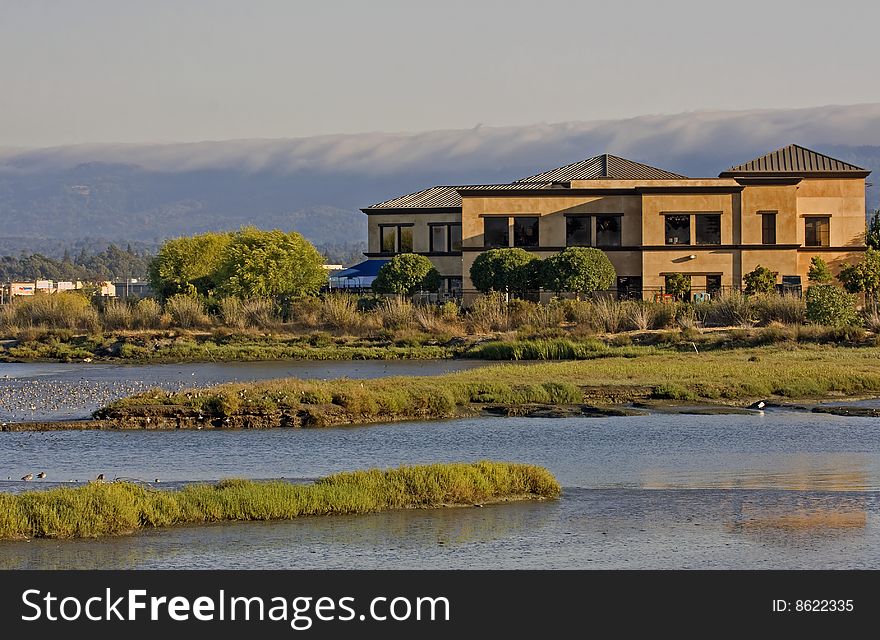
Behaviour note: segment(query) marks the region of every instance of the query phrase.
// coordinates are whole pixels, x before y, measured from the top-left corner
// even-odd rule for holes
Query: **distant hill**
[[[365,246],[366,218],[358,208],[432,185],[508,181],[606,151],[696,177],[716,175],[725,168],[794,141],[875,171],[874,185],[880,185],[880,104],[810,109],[703,112],[612,121],[403,134],[365,134],[286,140],[251,140],[159,145],[88,145],[0,153],[0,254],[37,251],[58,257],[67,248],[87,245],[97,251],[111,242],[149,248],[172,236],[251,225],[297,231],[316,244],[333,248],[333,256],[358,256]],[[870,208],[880,207],[880,187],[871,185],[868,194]]]

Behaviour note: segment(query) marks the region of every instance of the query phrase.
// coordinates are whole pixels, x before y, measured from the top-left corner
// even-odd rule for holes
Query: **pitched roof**
[[[732,167],[721,173],[718,177],[726,177],[763,175],[830,176],[835,175],[840,176],[865,177],[871,172],[860,167],[831,157],[795,144],[791,144],[742,164]]]
[[[575,180],[610,179],[633,180],[650,180],[683,179],[687,177],[685,176],[609,154],[602,154],[597,156],[519,180],[515,182],[533,182],[537,181],[564,182]]]
[[[461,198],[458,189],[467,189],[491,190],[500,189],[526,189],[543,188],[551,185],[547,182],[530,182],[524,183],[477,185],[462,185],[456,186],[444,185],[432,187],[369,206],[363,210],[412,208],[419,209],[438,209],[461,208]]]

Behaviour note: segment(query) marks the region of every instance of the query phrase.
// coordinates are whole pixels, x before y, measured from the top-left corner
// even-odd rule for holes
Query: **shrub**
[[[833,275],[826,262],[820,256],[815,256],[811,259],[811,263],[808,272],[808,280],[813,283],[822,284],[826,284],[833,281]]]
[[[324,297],[321,304],[319,316],[321,321],[327,325],[342,330],[350,329],[356,326],[360,320],[360,315],[358,312],[358,302],[356,298],[350,294],[344,293],[331,293]]]
[[[609,333],[616,333],[620,330],[625,317],[624,308],[621,303],[611,298],[606,298],[597,299],[593,304],[594,316],[600,328]]]
[[[116,299],[112,299],[105,304],[102,313],[102,324],[106,329],[117,330],[122,330],[131,328],[133,321],[133,316],[131,308],[125,300]]]
[[[421,255],[410,253],[396,255],[381,267],[372,285],[372,289],[376,292],[403,295],[410,295],[418,291],[429,291],[436,292],[440,287],[440,275],[429,259]]]
[[[276,310],[275,304],[272,300],[263,298],[253,298],[245,300],[242,304],[242,308],[247,326],[263,328],[271,328],[277,326],[279,319]]]
[[[752,301],[754,316],[760,324],[767,325],[773,322],[779,322],[790,325],[803,324],[806,318],[806,303],[802,298],[789,294],[779,295],[774,294],[755,297]]]
[[[616,272],[606,254],[599,249],[582,247],[569,247],[562,251],[544,260],[541,269],[541,280],[545,289],[558,292],[570,292],[580,294],[589,294],[610,289],[616,279]]]
[[[748,327],[753,325],[755,320],[755,313],[753,300],[736,291],[722,292],[709,306],[706,321],[717,326],[737,326]]]
[[[472,330],[481,331],[506,330],[508,326],[508,308],[502,293],[494,292],[485,295],[477,296],[469,310],[468,317]]]
[[[243,308],[242,302],[238,297],[227,296],[219,300],[219,308],[220,316],[225,326],[241,329],[245,328],[247,324]]]
[[[834,326],[856,325],[859,321],[855,306],[855,296],[834,285],[825,284],[823,285],[814,285],[808,288],[806,298],[806,315],[808,320],[815,324]]]
[[[443,319],[450,322],[458,319],[461,310],[458,304],[453,301],[448,301],[439,306],[438,315]]]
[[[404,328],[412,326],[415,322],[414,307],[412,303],[407,300],[396,298],[389,298],[382,301],[378,308],[374,312],[379,319],[381,325],[386,328],[393,329]]]
[[[627,318],[632,327],[641,331],[645,331],[653,327],[656,315],[655,305],[641,301],[634,301],[627,306]]]
[[[139,329],[155,329],[160,328],[163,324],[163,317],[161,305],[157,301],[150,298],[144,298],[136,302],[131,311],[132,315],[132,327]]]
[[[54,329],[79,329],[93,331],[99,328],[98,314],[86,297],[77,293],[38,294],[31,297],[16,298],[10,305],[14,308],[14,323],[20,327],[35,326]]]
[[[177,294],[169,298],[166,302],[166,311],[170,314],[173,324],[178,327],[186,329],[202,327],[208,325],[210,321],[208,317],[205,313],[201,301],[193,297],[181,294]]]
[[[541,262],[535,255],[521,248],[498,248],[483,252],[479,254],[470,268],[470,275],[475,288],[484,293],[492,291],[505,291],[519,293],[536,289],[540,286],[540,274]]]
[[[743,278],[745,285],[745,292],[747,295],[760,294],[770,294],[775,292],[777,273],[773,272],[769,269],[758,264],[754,270],[746,274]]]
[[[665,292],[680,300],[687,298],[691,289],[691,275],[682,273],[670,273],[665,275]]]

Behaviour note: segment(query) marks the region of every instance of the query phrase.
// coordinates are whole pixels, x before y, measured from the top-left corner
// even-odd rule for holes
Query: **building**
[[[444,279],[446,291],[471,293],[470,267],[481,252],[498,247],[521,247],[543,258],[571,246],[590,246],[604,250],[617,271],[616,291],[620,296],[649,298],[663,293],[667,274],[680,273],[690,275],[692,291],[713,294],[723,289],[740,287],[743,276],[760,264],[776,272],[779,286],[799,287],[806,279],[812,256],[821,256],[836,274],[842,265],[858,260],[865,249],[865,181],[869,171],[794,144],[722,171],[717,178],[691,178],[609,154],[605,154],[505,184],[436,186],[361,209],[369,217],[368,260],[385,260],[397,253],[414,252],[429,257]]]

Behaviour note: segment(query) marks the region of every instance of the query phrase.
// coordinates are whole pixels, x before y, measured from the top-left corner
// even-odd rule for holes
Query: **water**
[[[130,365],[95,363],[0,363],[0,421],[42,421],[86,418],[96,409],[118,398],[156,387],[176,391],[186,387],[203,386],[234,381],[247,381],[288,377],[324,379],[329,378],[372,378],[393,375],[431,375],[483,366],[486,362],[462,360],[415,361],[407,360],[379,361],[289,361]]]
[[[359,516],[304,518],[288,522],[242,523],[152,531],[130,537],[92,541],[0,542],[0,567],[168,568],[880,568],[880,420],[785,411],[769,411],[762,415],[654,415],[604,418],[540,419],[482,418],[319,430],[236,431],[0,433],[0,473],[4,479],[46,469],[49,480],[88,479],[98,473],[174,483],[228,477],[309,479],[342,470],[413,463],[491,459],[530,462],[549,467],[564,485],[564,496],[556,501],[441,510],[405,511]],[[38,483],[0,482],[0,490],[15,491]]]

